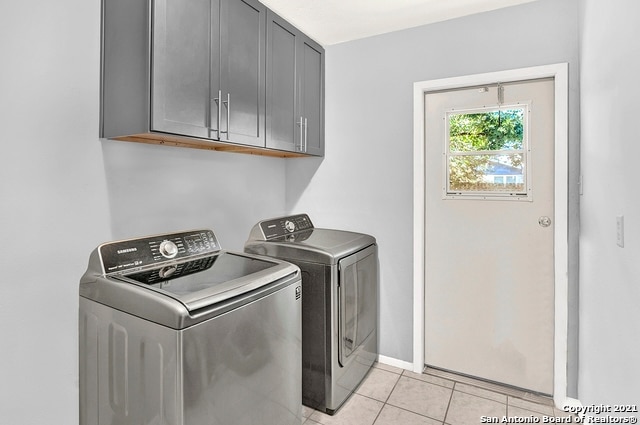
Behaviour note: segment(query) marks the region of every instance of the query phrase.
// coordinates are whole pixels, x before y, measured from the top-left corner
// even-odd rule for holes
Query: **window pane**
[[[466,155],[450,157],[449,172],[449,192],[489,191],[494,192],[525,193],[523,153],[504,155]]]
[[[518,150],[523,149],[523,126],[524,108],[509,108],[509,109],[486,112],[449,114],[449,148],[451,152],[464,152],[488,150]]]

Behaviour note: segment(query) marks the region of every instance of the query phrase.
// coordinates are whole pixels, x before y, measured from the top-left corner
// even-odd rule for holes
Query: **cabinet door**
[[[221,140],[227,140],[231,142],[263,147],[265,143],[264,125],[265,107],[265,59],[266,37],[266,7],[255,0],[221,0],[220,11],[221,57],[220,64],[220,87],[222,98],[222,129]]]
[[[210,68],[210,36],[212,13],[212,0],[191,0],[187,2],[166,0],[156,0],[153,4],[151,77],[151,129],[155,131],[206,138],[210,137],[210,124],[211,101],[209,84]]]
[[[298,30],[273,12],[268,11],[267,18],[267,67],[266,71],[267,81],[266,128],[266,146],[270,148],[292,151],[298,151],[302,148],[301,141],[302,126],[297,124],[296,116],[298,113],[296,75],[296,47],[300,34]]]
[[[299,99],[301,107],[299,115],[304,119],[304,130],[303,151],[313,155],[324,155],[324,51],[322,47],[307,37],[302,35],[299,43],[300,49],[298,64],[299,85],[300,91]]]

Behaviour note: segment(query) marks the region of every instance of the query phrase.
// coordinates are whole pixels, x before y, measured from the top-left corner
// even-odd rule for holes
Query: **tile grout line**
[[[385,401],[382,401],[366,395],[358,394],[363,397],[375,401],[381,402],[383,403],[382,407],[376,416],[372,425],[375,425],[375,423],[378,419],[381,413],[385,406],[390,406],[394,408],[425,418],[436,421],[438,420],[430,416],[421,414],[411,410],[388,403],[388,400],[398,384],[400,380],[400,378],[404,377],[429,384],[439,386],[439,387],[452,390],[453,395],[453,386],[455,386],[456,381],[451,381],[453,385],[451,388],[441,385],[436,384],[418,379],[412,377],[404,374],[404,372],[398,374],[394,372],[390,372],[399,376],[396,382],[386,398]],[[451,402],[452,394],[449,399],[449,403]],[[441,422],[444,424],[444,418]],[[446,411],[445,413],[445,419],[446,417]],[[447,410],[448,412],[448,405]]]
[[[393,387],[387,396],[384,402],[385,406],[386,405],[391,395],[397,386],[400,380],[400,378],[404,375],[400,374],[396,380]]]
[[[403,374],[399,374],[393,387],[383,402],[382,406],[376,417],[371,425],[375,425],[376,422],[380,416],[385,407],[391,395],[395,389]],[[384,369],[379,369],[382,370]]]
[[[452,391],[445,411],[445,414],[441,422],[444,425],[453,396],[455,386],[457,382],[453,380],[447,378],[443,378],[428,374],[423,372],[422,375],[427,375],[451,382],[452,386],[450,387],[436,383],[422,380],[405,374],[403,370],[401,375],[409,379],[425,383],[447,389]],[[401,409],[435,421],[439,421],[431,416],[424,415],[407,409],[399,408]],[[398,408],[400,407],[394,406]]]
[[[458,383],[454,381],[453,387],[451,389],[451,393],[444,416],[442,422],[443,425],[447,422],[446,421],[449,411],[452,401],[455,390],[456,392],[455,388],[457,384]]]

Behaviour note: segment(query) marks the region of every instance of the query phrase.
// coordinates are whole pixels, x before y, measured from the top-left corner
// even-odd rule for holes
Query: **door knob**
[[[551,218],[550,218],[547,216],[541,216],[538,221],[539,225],[542,227],[549,227],[551,224]]]

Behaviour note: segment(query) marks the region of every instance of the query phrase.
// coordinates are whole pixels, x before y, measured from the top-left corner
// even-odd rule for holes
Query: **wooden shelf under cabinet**
[[[177,136],[152,133],[142,133],[112,138],[111,140],[134,142],[179,147],[184,147],[225,152],[230,152],[264,156],[285,158],[304,157],[310,157],[306,154],[270,149],[226,143],[217,141],[206,140]]]

